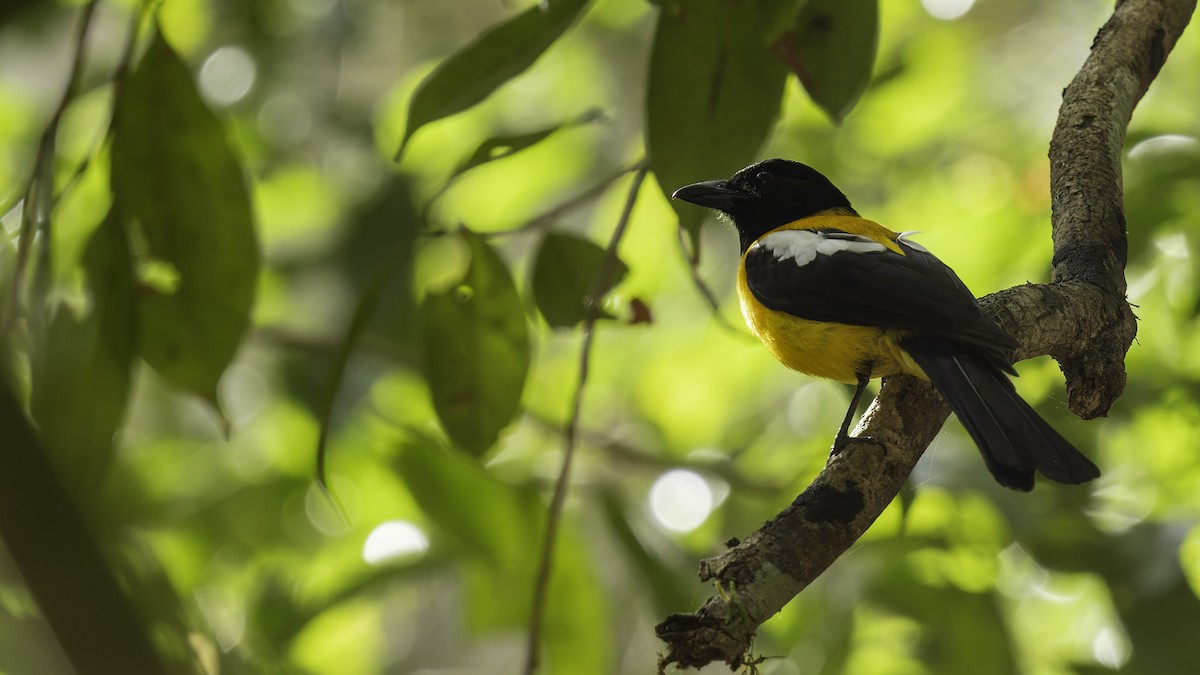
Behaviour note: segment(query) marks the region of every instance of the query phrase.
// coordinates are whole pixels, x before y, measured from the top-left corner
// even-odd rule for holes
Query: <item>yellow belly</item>
[[[753,297],[746,284],[744,264],[739,272],[738,293],[743,314],[750,328],[774,356],[786,366],[803,373],[847,383],[856,383],[859,373],[869,372],[871,377],[880,377],[903,372],[924,377],[924,373],[896,343],[897,333],[878,328],[806,320],[764,307]]]

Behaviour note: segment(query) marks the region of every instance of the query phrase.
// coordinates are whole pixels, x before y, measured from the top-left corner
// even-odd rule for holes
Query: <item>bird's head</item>
[[[701,182],[681,187],[673,193],[672,197],[722,212],[730,218],[738,230],[742,251],[764,234],[778,227],[805,217],[828,211],[855,214],[846,196],[824,176],[814,169],[802,163],[781,159],[768,159],[742,169],[728,179]]]

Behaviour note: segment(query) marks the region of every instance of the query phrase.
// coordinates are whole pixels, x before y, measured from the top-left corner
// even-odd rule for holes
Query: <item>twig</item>
[[[588,311],[583,324],[578,375],[571,414],[566,427],[563,461],[556,482],[548,514],[534,590],[528,630],[524,675],[532,675],[537,671],[542,627],[554,558],[554,551],[569,486],[570,472],[578,440],[583,398],[589,371],[595,324],[600,314],[596,311]],[[587,301],[590,307],[597,305],[616,268],[616,251],[628,225],[641,187],[648,172],[648,164],[644,159],[635,164],[636,172],[627,193],[626,200]]]
[[[40,225],[46,229],[41,257],[44,268],[49,264],[49,210],[52,206],[53,190],[53,165],[58,127],[68,105],[73,98],[80,82],[84,63],[85,41],[98,0],[91,0],[82,10],[75,38],[75,51],[66,87],[39,141],[37,152],[24,195],[13,277],[0,326],[0,342],[6,338],[19,313],[25,291],[25,273],[34,239],[35,229]],[[43,269],[43,274],[48,273],[48,269]]]
[[[578,433],[582,442],[606,453],[612,457],[630,464],[641,466],[656,471],[678,468],[684,468],[712,475],[723,480],[733,487],[759,495],[778,496],[787,489],[787,484],[781,481],[767,482],[748,477],[728,465],[689,461],[663,456],[612,438],[609,434],[593,429],[583,429]],[[527,418],[547,429],[559,429],[559,425],[545,416],[527,410],[525,414]]]
[[[477,234],[484,237],[498,237],[523,234],[542,230],[552,225],[564,215],[594,200],[613,183],[627,174],[641,169],[639,164],[632,164],[617,168],[603,177],[581,192],[572,196],[530,219],[523,224],[512,229],[492,232],[482,232]],[[427,236],[440,236],[447,233],[445,229],[432,228],[422,233]],[[430,200],[440,197],[441,189]]]
[[[130,68],[137,42],[138,28],[145,14],[152,5],[154,0],[143,0],[131,15],[128,36],[114,71],[106,77],[86,88],[80,95],[86,95],[103,86],[111,84],[115,90],[120,88]],[[109,122],[79,164],[54,197],[54,206],[66,195],[83,176],[100,150],[112,134],[111,120],[115,110],[116,95],[114,93],[114,106],[109,109]]]
[[[585,190],[563,201],[532,219],[527,227],[543,227],[552,223],[560,218],[565,214],[576,209],[600,196],[611,184],[627,174],[633,172],[640,172],[643,180],[647,170],[645,160],[618,168],[597,181]],[[615,264],[615,259],[610,259],[609,266]],[[609,274],[614,270],[610,269]]]

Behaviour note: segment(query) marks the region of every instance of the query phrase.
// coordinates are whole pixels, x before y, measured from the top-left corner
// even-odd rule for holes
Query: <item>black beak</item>
[[[741,199],[740,193],[729,188],[727,180],[713,180],[691,184],[680,188],[672,194],[672,199],[678,199],[698,205],[728,213],[736,208]]]

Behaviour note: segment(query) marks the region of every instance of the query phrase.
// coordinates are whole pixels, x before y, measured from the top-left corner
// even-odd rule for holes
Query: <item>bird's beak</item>
[[[722,211],[727,213],[735,209],[741,197],[740,193],[729,188],[727,180],[713,180],[691,184],[677,189],[672,195],[672,199],[680,199],[701,206]]]

